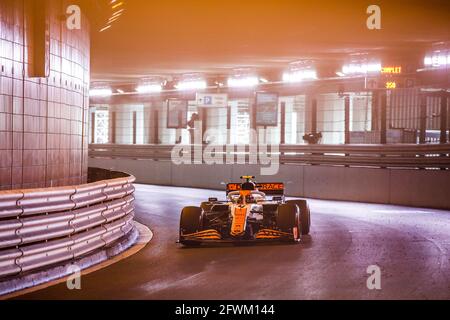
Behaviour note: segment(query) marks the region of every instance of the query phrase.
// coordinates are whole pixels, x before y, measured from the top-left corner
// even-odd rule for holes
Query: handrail
[[[413,144],[393,144],[391,145],[279,145],[273,150],[269,145],[267,149],[270,157],[278,156],[279,163],[286,164],[329,165],[386,168],[403,168],[416,169],[439,168],[450,168],[450,144],[429,144],[425,145]],[[120,158],[165,161],[171,160],[175,145],[127,145],[105,144],[90,144],[89,149],[89,156],[95,158]],[[248,146],[218,146],[213,148],[216,156],[231,157],[237,156],[239,152],[243,152],[247,162],[254,149]],[[187,150],[192,147],[190,152],[194,153],[195,148],[203,153],[206,147],[212,148],[212,146],[184,146]]]
[[[4,191],[0,192],[0,279],[80,257],[95,250],[107,246],[128,234],[132,229],[132,220],[134,216],[134,189],[133,184],[135,177],[121,173],[122,177],[104,180],[82,185],[76,186],[24,190]]]

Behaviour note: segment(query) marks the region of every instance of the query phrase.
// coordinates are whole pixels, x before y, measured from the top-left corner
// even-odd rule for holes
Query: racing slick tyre
[[[311,219],[310,214],[310,210],[306,200],[290,200],[285,202],[288,204],[293,204],[297,205],[300,211],[300,219],[301,231],[302,235],[308,235],[310,232]]]
[[[198,207],[185,207],[182,211],[181,215],[180,224],[180,238],[182,239],[182,234],[190,234],[195,233],[201,231],[202,223],[202,209]],[[181,240],[180,242],[185,245],[190,246],[195,246],[199,244],[191,241],[185,241]]]
[[[300,236],[300,221],[299,210],[296,204],[292,203],[285,203],[287,204],[282,204],[278,207],[277,218],[277,225],[283,232],[290,233],[294,233],[295,241],[299,240]]]

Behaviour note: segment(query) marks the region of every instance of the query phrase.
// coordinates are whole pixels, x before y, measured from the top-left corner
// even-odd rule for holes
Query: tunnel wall
[[[0,0],[0,7],[0,186],[0,190],[50,187],[81,184],[85,182],[87,177],[87,121],[89,77],[89,28],[87,20],[82,16],[80,30],[69,30],[66,26],[66,19],[63,18],[67,7],[74,3],[64,0]],[[46,32],[49,45],[45,50],[46,59],[35,54],[36,48],[45,36]],[[34,73],[38,63],[46,60],[45,71],[38,74]],[[47,29],[37,30],[37,25]],[[42,10],[41,14],[36,13]]]
[[[209,188],[213,189],[224,190],[225,186],[221,184],[239,180],[240,175],[255,175],[260,182],[285,182],[288,196],[335,200],[390,204],[423,207],[450,209],[450,171],[430,170],[377,169],[329,166],[289,165],[281,165],[279,173],[275,176],[264,177],[260,176],[260,167],[252,165],[185,165],[177,166],[168,161],[133,160],[123,159],[98,159],[90,158],[89,165],[103,168],[128,172],[134,175],[139,183],[185,187]]]

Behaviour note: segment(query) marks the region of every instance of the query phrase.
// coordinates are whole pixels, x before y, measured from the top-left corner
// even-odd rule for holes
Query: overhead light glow
[[[432,54],[425,57],[424,62],[425,66],[428,67],[441,67],[445,66],[450,65],[450,52],[445,52],[437,51]]]
[[[97,89],[92,89],[89,91],[89,95],[92,97],[107,97],[112,95],[112,90],[109,88],[95,88]]]
[[[207,88],[207,84],[205,80],[188,80],[184,81],[180,81],[175,87],[176,89],[181,90],[198,90],[205,89]]]
[[[353,64],[344,65],[342,71],[345,75],[360,74],[377,73],[381,72],[382,68],[382,67],[381,63],[351,63]]]
[[[110,26],[112,25],[108,25],[106,26],[99,31],[102,32],[107,30],[112,27]]]
[[[121,9],[117,11],[113,13],[112,13],[111,17],[113,17],[118,16],[123,14],[121,13],[123,13],[125,9]]]
[[[112,7],[112,9],[116,9],[118,7],[123,5],[123,2],[119,2],[121,3],[114,4]]]
[[[141,94],[152,93],[157,93],[162,91],[162,87],[161,84],[144,84],[146,85],[141,85],[136,88],[136,91]]]
[[[299,70],[287,72],[286,71],[283,75],[283,82],[293,83],[300,82],[304,80],[313,80],[317,79],[317,72],[314,70],[308,69],[304,69],[306,70]]]
[[[228,86],[231,87],[237,88],[244,87],[253,87],[258,85],[259,81],[258,77],[254,76],[249,76],[245,77],[233,77],[228,79]]]

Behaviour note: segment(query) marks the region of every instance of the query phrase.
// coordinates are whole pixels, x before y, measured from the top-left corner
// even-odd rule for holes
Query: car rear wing
[[[284,184],[282,183],[257,183],[256,186],[258,190],[259,191],[264,193],[267,195],[276,195],[283,196],[284,194]],[[227,184],[227,196],[230,192],[239,191],[240,191],[241,187],[241,183],[229,183],[231,184]]]

